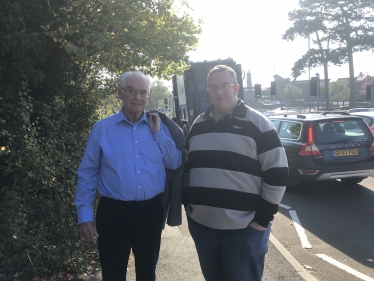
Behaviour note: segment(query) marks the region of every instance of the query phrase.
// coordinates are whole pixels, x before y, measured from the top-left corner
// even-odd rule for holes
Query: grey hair
[[[208,72],[207,80],[209,80],[209,78],[213,73],[221,71],[226,71],[230,74],[233,83],[238,84],[237,82],[237,78],[236,73],[232,68],[225,65],[217,65],[211,69],[209,73]]]
[[[150,90],[152,83],[152,79],[148,76],[142,73],[143,72],[135,71],[127,71],[120,75],[119,80],[119,86],[122,87],[124,86],[128,77],[136,77],[144,79],[147,82],[148,86],[148,92],[150,92]]]

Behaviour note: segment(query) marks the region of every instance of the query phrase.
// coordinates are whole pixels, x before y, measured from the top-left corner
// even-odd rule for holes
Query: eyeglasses
[[[148,95],[148,91],[144,90],[137,91],[134,89],[130,87],[125,88],[121,87],[121,89],[125,91],[129,95],[133,97],[135,97],[138,92],[141,97],[142,98],[146,98]]]
[[[224,83],[219,86],[217,85],[212,85],[208,86],[208,89],[206,89],[210,92],[214,92],[214,93],[218,92],[218,89],[221,89],[223,91],[227,91],[233,86],[237,84]]]

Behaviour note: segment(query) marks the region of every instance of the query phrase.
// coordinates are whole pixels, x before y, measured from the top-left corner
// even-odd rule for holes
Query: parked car
[[[354,108],[347,110],[347,113],[360,112],[374,112],[374,108]]]
[[[374,133],[374,111],[368,111],[366,112],[357,112],[349,113],[352,115],[361,117],[369,126]]]
[[[294,186],[298,185],[302,182],[310,182],[334,179],[338,179],[347,184],[355,184],[361,182],[364,178],[374,175],[374,136],[368,125],[364,122],[362,118],[344,113],[337,113],[328,112],[324,113],[314,113],[291,115],[287,114],[283,115],[276,115],[268,117],[272,122],[277,130],[287,156],[289,167],[289,177],[288,186]]]
[[[304,107],[295,107],[292,109],[300,113],[304,113],[305,111]]]
[[[276,109],[272,111],[266,111],[262,113],[266,116],[280,115],[285,114],[297,114],[298,112],[294,110],[280,109]]]

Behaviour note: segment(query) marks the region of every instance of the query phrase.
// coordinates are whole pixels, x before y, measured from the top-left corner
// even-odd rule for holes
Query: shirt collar
[[[123,112],[123,106],[116,115],[115,113],[114,119],[115,117],[115,123],[118,123],[124,121],[131,123],[130,122]],[[138,122],[141,121],[145,121],[148,125],[148,118],[146,116],[145,111],[143,111],[143,115],[142,116],[139,120]]]
[[[244,118],[246,114],[246,107],[244,103],[241,99],[238,99],[238,102],[236,106],[228,113],[224,116],[230,118],[235,117],[239,117]],[[214,109],[213,104],[210,104],[203,114],[203,116],[206,120],[209,117],[214,117],[213,115],[213,111]]]

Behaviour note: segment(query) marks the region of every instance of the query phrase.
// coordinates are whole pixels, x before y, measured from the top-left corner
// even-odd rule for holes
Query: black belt
[[[128,201],[118,200],[103,196],[101,196],[100,201],[103,201],[103,203],[107,203],[112,204],[116,206],[140,206],[151,205],[155,203],[156,202],[160,202],[160,198],[162,193],[161,193],[150,199],[141,201]]]

